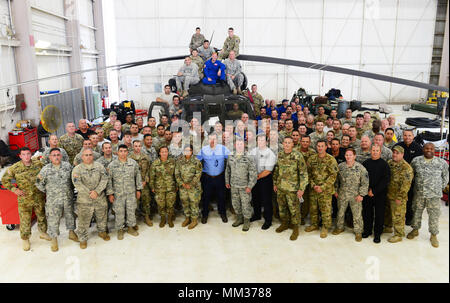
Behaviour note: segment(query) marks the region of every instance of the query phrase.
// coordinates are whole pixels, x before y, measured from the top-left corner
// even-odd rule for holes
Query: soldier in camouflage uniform
[[[231,190],[232,205],[236,213],[236,220],[231,226],[236,227],[244,223],[243,231],[248,231],[250,227],[250,219],[253,213],[253,209],[251,205],[251,189],[255,186],[257,179],[256,165],[251,157],[244,154],[245,150],[245,142],[241,139],[237,139],[235,146],[236,148],[236,152],[228,157],[225,173],[225,184],[226,188]]]
[[[192,61],[190,57],[186,57],[185,60],[184,65],[179,69],[177,74],[175,78],[176,82],[177,90],[182,93],[182,97],[184,97],[188,96],[188,91],[190,86],[193,85],[197,84],[199,81],[198,67],[196,64],[192,64]],[[183,89],[184,86],[184,91]]]
[[[356,153],[356,161],[362,164],[365,161],[371,158],[371,144],[372,144],[369,137],[367,136],[363,136],[361,139],[361,145],[358,147],[354,148]]]
[[[150,192],[149,181],[150,173],[149,173],[151,162],[150,158],[142,151],[141,146],[141,141],[137,140],[133,142],[134,151],[131,154],[129,158],[133,159],[138,163],[143,185],[142,192],[140,199],[138,199],[138,209],[142,210],[146,224],[151,227],[153,223],[150,217],[150,203],[151,199]]]
[[[76,233],[80,242],[80,248],[83,249],[87,248],[88,233],[90,224],[93,216],[95,216],[97,228],[100,237],[106,241],[111,240],[106,231],[107,229],[107,204],[105,192],[108,182],[108,175],[106,170],[100,163],[94,162],[93,149],[87,148],[82,151],[82,163],[76,166],[72,172],[72,181],[78,193],[76,202],[77,204],[78,226]]]
[[[182,137],[182,133],[180,132],[173,132],[172,135],[172,139],[169,146],[168,145],[169,151],[169,155],[175,159],[179,158],[183,153],[182,142],[181,143]]]
[[[325,126],[326,121],[328,117],[329,116],[325,114],[325,110],[324,106],[319,106],[317,110],[318,112],[318,113],[314,119],[314,122],[321,121]]]
[[[395,146],[393,149],[393,159],[388,161],[391,173],[390,181],[388,186],[387,201],[387,208],[391,213],[391,221],[385,219],[385,226],[390,228],[394,227],[394,235],[387,240],[392,243],[400,242],[405,234],[404,228],[405,224],[406,205],[408,198],[408,194],[414,175],[413,169],[411,167],[403,158],[404,154],[404,149],[400,146]]]
[[[445,160],[435,157],[435,148],[433,143],[426,143],[423,149],[424,155],[414,158],[411,163],[415,176],[414,189],[413,208],[414,214],[412,224],[413,229],[406,238],[411,239],[419,235],[419,230],[421,227],[421,223],[423,211],[426,207],[429,217],[429,232],[432,234],[430,239],[432,246],[437,248],[439,245],[437,238],[439,231],[439,221],[441,201],[442,192],[449,182],[449,167]]]
[[[110,121],[106,122],[102,125],[102,127],[104,131],[104,138],[108,138],[111,130],[114,128],[114,123],[117,119],[117,114],[115,111],[111,111],[109,115],[110,119]]]
[[[302,155],[304,158],[307,165],[308,165],[308,161],[311,156],[317,153],[316,152],[316,151],[310,147],[311,141],[310,137],[307,135],[301,138],[301,147],[299,151]],[[300,210],[301,218],[301,225],[305,225],[305,220],[308,215],[310,211],[310,184],[308,183],[303,196],[304,201],[301,205],[301,212]],[[309,174],[308,177],[309,179]]]
[[[229,54],[229,53],[232,49],[235,52],[236,56],[239,56],[239,50],[240,38],[236,35],[234,35],[234,29],[230,27],[228,30],[228,37],[225,39],[224,44],[221,50],[218,55],[219,55],[218,59],[220,60],[228,58]]]
[[[117,159],[117,156],[113,154],[112,150],[112,146],[110,142],[105,142],[102,146],[102,148],[103,156],[102,156],[96,160],[95,161],[103,165],[104,168],[106,169],[111,162],[116,159]]]
[[[381,159],[385,160],[386,162],[391,159],[392,159],[392,151],[384,145],[384,135],[381,133],[379,133],[375,135],[373,139],[373,144],[376,145],[380,146],[381,150]]]
[[[188,226],[188,229],[193,229],[198,224],[199,210],[199,204],[201,199],[202,191],[200,180],[202,173],[202,163],[194,156],[192,156],[193,152],[192,146],[185,146],[184,151],[184,155],[179,158],[176,162],[175,169],[175,177],[179,190],[179,194],[185,216],[186,217],[182,224],[182,228]]]
[[[347,161],[338,165],[339,172],[336,184],[336,188],[338,191],[335,195],[338,200],[338,211],[336,228],[333,232],[334,235],[338,235],[344,231],[344,223],[345,213],[349,203],[353,217],[353,223],[355,236],[355,240],[358,242],[362,241],[363,226],[362,209],[362,205],[363,197],[368,194],[369,184],[369,177],[366,168],[358,162],[355,162],[356,156],[356,152],[350,148],[346,150],[345,157]]]
[[[75,157],[73,161],[73,165],[74,167],[82,163],[82,154],[85,149],[92,149],[93,153],[94,161],[98,160],[101,156],[101,154],[95,151],[94,150],[93,145],[91,140],[87,139],[88,140],[83,140],[83,145],[82,149]]]
[[[198,68],[198,73],[200,81],[204,76],[203,73],[204,60],[198,55],[198,51],[197,49],[193,49],[191,53],[193,54],[190,56],[192,63],[196,64]]]
[[[257,91],[257,85],[255,84],[254,83],[251,87],[251,91],[250,93],[248,89],[243,92],[243,95],[249,98],[250,99],[251,97],[251,102],[253,105],[253,106],[255,113],[256,116],[260,115],[260,110],[263,106],[264,108],[264,99]]]
[[[393,147],[394,147],[397,142],[393,140],[394,132],[395,131],[391,128],[387,128],[385,131],[385,137],[384,146],[390,149],[391,151]]]
[[[290,238],[292,240],[296,240],[299,234],[298,225],[299,200],[303,195],[308,183],[308,173],[306,164],[301,154],[293,150],[293,141],[291,137],[286,137],[283,142],[283,151],[279,152],[278,157],[278,162],[275,167],[273,176],[274,186],[274,190],[277,194],[277,200],[279,208],[279,212],[282,223],[275,231],[279,233],[289,228],[289,219],[292,225],[293,232]]]
[[[59,138],[58,148],[59,147],[60,147],[64,149],[67,153],[69,157],[69,163],[72,164],[76,155],[80,152],[83,146],[83,144],[84,138],[80,135],[76,133],[75,134],[76,129],[74,123],[67,123],[66,128],[66,134],[65,134]]]
[[[120,145],[118,152],[118,159],[112,161],[108,166],[107,170],[109,174],[109,181],[107,189],[108,198],[110,203],[113,203],[113,209],[115,213],[115,227],[117,231],[118,240],[122,240],[124,235],[124,224],[126,224],[128,228],[127,233],[134,236],[138,236],[136,218],[137,200],[141,197],[141,193],[143,186],[141,175],[138,164],[134,159],[128,158],[128,148],[124,145]]]
[[[166,143],[166,142],[164,134],[165,134],[165,129],[164,125],[160,124],[157,127],[157,136],[155,137],[153,137],[153,141],[152,145],[155,149],[158,154],[159,152],[159,148],[167,144]]]
[[[227,83],[234,94],[242,94],[241,87],[244,81],[244,75],[242,74],[241,67],[242,69],[240,62],[236,59],[236,55],[234,51],[230,51],[229,54],[229,58],[226,59],[222,62],[225,64],[226,68],[225,73],[226,71],[226,79]]]
[[[59,147],[58,146],[58,137],[55,135],[51,135],[50,134],[48,144],[49,142],[49,147],[46,147],[44,151],[41,156],[40,160],[43,164],[44,165],[51,163],[50,162],[49,156],[51,149]],[[70,159],[67,153],[63,148],[59,148],[62,157],[62,161],[69,162],[70,165]]]
[[[153,162],[150,169],[150,188],[155,195],[155,199],[158,206],[158,211],[161,217],[160,228],[164,227],[166,222],[166,215],[168,216],[168,220],[169,227],[173,227],[174,206],[176,199],[176,195],[177,189],[175,177],[175,160],[169,157],[168,147],[162,146],[159,150],[160,158]]]
[[[315,150],[317,142],[320,140],[326,139],[326,134],[327,133],[323,132],[324,124],[325,123],[320,120],[317,120],[315,123],[315,132],[311,133],[310,136],[311,141],[311,145]]]
[[[192,35],[191,40],[189,46],[189,48],[191,52],[201,46],[205,40],[205,39],[204,35],[200,33],[201,29],[198,27],[197,26],[195,34]]]
[[[152,135],[148,134],[144,135],[143,145],[141,149],[150,159],[151,162],[155,161],[158,157],[158,155],[154,146],[153,145],[153,139]]]
[[[44,165],[37,159],[31,160],[31,150],[27,147],[25,147],[20,150],[19,156],[21,160],[8,168],[2,178],[2,185],[7,189],[11,191],[18,196],[18,209],[20,221],[20,235],[23,242],[23,249],[27,252],[30,248],[30,244],[29,239],[31,235],[31,230],[32,212],[34,211],[37,217],[38,223],[38,228],[40,232],[40,238],[51,241],[51,239],[47,233],[47,223],[45,215],[45,201],[43,193],[38,190],[35,185],[37,175]],[[13,178],[17,185],[17,187],[13,186],[12,182]]]
[[[66,227],[69,232],[69,239],[78,242],[78,238],[74,232],[75,228],[75,223],[73,197],[73,187],[71,179],[72,166],[68,162],[62,161],[62,154],[59,149],[55,147],[50,150],[50,163],[44,166],[39,173],[35,184],[38,189],[46,194],[46,200],[45,209],[48,226],[48,233],[52,240],[51,250],[55,252],[58,251],[58,245],[57,238],[59,235],[59,224],[64,212]]]
[[[307,233],[319,229],[319,209],[320,209],[322,220],[322,227],[320,235],[321,239],[327,237],[328,230],[331,226],[332,222],[331,216],[332,210],[332,196],[335,192],[334,184],[338,173],[338,166],[334,157],[326,153],[327,145],[325,140],[319,140],[316,145],[317,153],[310,156],[307,163],[308,171],[308,177],[310,189],[310,202],[311,226],[308,226],[305,230]]]
[[[345,113],[345,117],[341,118],[340,120],[342,124],[342,125],[346,123],[347,123],[352,126],[355,125],[355,122],[353,118],[352,117],[352,110],[350,109],[346,109]]]

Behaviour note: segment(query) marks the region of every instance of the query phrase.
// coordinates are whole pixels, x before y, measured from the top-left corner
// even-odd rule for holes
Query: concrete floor
[[[87,249],[81,250],[78,244],[67,239],[68,234],[65,227],[61,227],[60,249],[57,253],[50,252],[50,242],[39,239],[36,223],[32,226],[31,251],[23,252],[18,229],[8,232],[3,225],[0,229],[0,267],[2,271],[0,282],[444,282],[449,283],[449,208],[443,204],[439,236],[440,248],[431,247],[427,230],[427,215],[424,213],[424,223],[418,238],[393,244],[387,242],[389,235],[383,234],[381,244],[374,244],[371,238],[356,243],[351,229],[338,236],[329,235],[327,239],[321,239],[318,232],[306,233],[303,226],[297,241],[289,241],[290,230],[277,235],[275,229],[279,224],[277,219],[268,231],[261,230],[262,221],[252,223],[250,231],[246,233],[231,226],[232,214],[227,224],[222,223],[216,211],[212,212],[206,225],[201,224],[193,230],[181,227],[182,215],[178,216],[174,228],[147,227],[141,220],[138,238],[125,234],[125,240],[119,241],[115,230],[111,234],[111,241],[105,242],[99,238],[93,225]],[[108,225],[113,228],[113,219]]]

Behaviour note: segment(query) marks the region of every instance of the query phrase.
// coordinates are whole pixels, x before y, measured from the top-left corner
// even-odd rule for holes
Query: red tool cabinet
[[[33,153],[37,150],[39,149],[39,143],[37,131],[37,128],[29,128],[31,129],[26,129],[19,131],[13,131],[9,132],[9,143],[11,146],[12,144],[11,149],[15,149],[17,147],[13,146],[16,145],[20,148],[27,146],[26,147],[30,148],[31,152]]]

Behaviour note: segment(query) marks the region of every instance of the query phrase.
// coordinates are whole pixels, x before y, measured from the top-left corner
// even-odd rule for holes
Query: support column
[[[103,22],[103,13],[102,0],[93,0],[93,10],[94,26],[97,30],[95,31],[96,49],[99,52],[97,62],[97,68],[101,68],[106,66],[105,47],[104,27]],[[107,73],[105,69],[97,69],[98,82],[100,86],[99,89],[102,97],[108,97],[108,91],[106,90],[107,86]]]
[[[445,25],[445,31],[444,35],[443,48],[441,62],[439,80],[439,85],[442,86],[449,87],[449,28],[448,30],[449,24],[449,4],[447,1],[447,9]]]

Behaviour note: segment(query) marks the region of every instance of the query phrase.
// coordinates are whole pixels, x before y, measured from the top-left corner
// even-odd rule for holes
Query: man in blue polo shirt
[[[226,213],[225,202],[225,179],[224,175],[225,165],[225,159],[227,159],[230,152],[226,147],[220,144],[217,144],[217,134],[213,132],[209,136],[209,145],[203,147],[197,157],[201,161],[203,165],[202,186],[203,190],[202,205],[202,223],[206,225],[209,211],[209,205],[212,194],[216,194],[218,199],[218,211],[224,223],[228,222]]]

